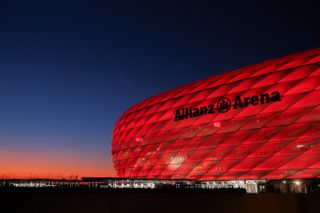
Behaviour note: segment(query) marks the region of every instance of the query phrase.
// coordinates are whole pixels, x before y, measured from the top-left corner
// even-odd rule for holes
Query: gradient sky
[[[117,119],[128,107],[153,95],[221,72],[292,53],[302,51],[320,46],[319,12],[315,1],[243,1],[144,1],[48,0],[0,0],[0,177],[53,177],[96,176],[115,176],[111,154],[111,138],[113,126]]]

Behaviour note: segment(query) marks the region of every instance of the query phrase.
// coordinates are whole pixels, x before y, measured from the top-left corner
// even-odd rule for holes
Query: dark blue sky
[[[110,148],[112,128],[118,117],[130,106],[148,97],[172,88],[225,71],[276,57],[317,47],[320,45],[319,12],[315,1],[217,1],[106,1],[84,0],[70,1],[0,0],[0,153],[14,156],[18,154],[24,156],[2,174],[18,174],[17,165],[29,159],[35,164],[39,161],[46,165],[50,171],[50,163],[60,159],[61,165],[51,171],[55,173],[75,173],[81,175],[113,175]],[[27,173],[36,173],[35,168],[40,168],[40,164],[25,168]],[[36,157],[37,153],[48,153],[47,157]],[[10,157],[4,158],[4,162],[11,161]],[[85,168],[97,168],[92,170]]]

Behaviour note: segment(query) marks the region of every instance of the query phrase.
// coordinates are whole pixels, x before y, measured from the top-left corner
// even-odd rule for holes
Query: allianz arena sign
[[[223,113],[228,112],[231,108],[234,109],[239,109],[247,107],[250,105],[254,106],[263,104],[267,104],[275,102],[280,102],[281,100],[280,93],[279,91],[275,91],[270,93],[264,93],[258,96],[258,95],[251,96],[247,97],[241,97],[239,94],[232,103],[229,98],[224,97],[220,98],[216,104],[210,104],[206,106],[194,107],[191,106],[179,109],[177,109],[175,115],[174,120],[176,121],[185,119],[189,118],[193,118],[205,115],[213,114],[216,111]]]

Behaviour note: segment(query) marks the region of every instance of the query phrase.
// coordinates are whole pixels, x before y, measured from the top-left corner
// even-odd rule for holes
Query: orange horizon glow
[[[36,150],[28,150],[0,149],[0,179],[34,179],[38,178],[59,179],[79,179],[82,177],[115,177],[117,176],[110,158],[105,152],[101,151],[102,152],[92,150],[82,151],[62,151],[54,150],[56,151]]]

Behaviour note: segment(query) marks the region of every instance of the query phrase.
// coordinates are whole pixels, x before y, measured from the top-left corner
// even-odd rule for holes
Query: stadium
[[[112,142],[112,155],[115,169],[119,178],[169,180],[196,180],[214,184],[222,183],[235,184],[247,181],[254,184],[256,188],[265,181],[277,181],[283,185],[290,181],[297,186],[303,185],[304,180],[308,181],[320,178],[320,48],[294,54],[280,58],[268,60],[257,64],[230,71],[202,80],[194,82],[149,98],[129,108],[117,121],[114,128]],[[299,190],[306,190],[300,187]]]

